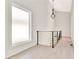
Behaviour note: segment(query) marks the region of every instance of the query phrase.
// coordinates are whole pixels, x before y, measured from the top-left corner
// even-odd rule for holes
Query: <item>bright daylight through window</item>
[[[30,29],[28,28],[30,28],[29,25],[30,27],[29,22],[30,15],[29,17],[29,12],[27,12],[21,9],[14,6],[12,6],[12,45],[16,45],[17,44],[25,41],[29,41],[30,40],[29,35],[30,37],[29,32]]]

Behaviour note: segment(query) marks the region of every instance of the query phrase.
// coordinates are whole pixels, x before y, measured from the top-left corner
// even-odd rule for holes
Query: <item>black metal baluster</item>
[[[53,32],[52,33],[52,48],[54,48],[54,43]]]
[[[57,43],[59,39],[59,31],[57,31]]]
[[[37,45],[39,45],[39,31],[37,31]]]

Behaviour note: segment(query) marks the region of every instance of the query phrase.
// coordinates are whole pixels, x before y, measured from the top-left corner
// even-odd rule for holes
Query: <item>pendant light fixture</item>
[[[53,1],[53,5],[51,17],[53,20],[55,18],[55,14],[54,5],[54,0],[51,1]]]

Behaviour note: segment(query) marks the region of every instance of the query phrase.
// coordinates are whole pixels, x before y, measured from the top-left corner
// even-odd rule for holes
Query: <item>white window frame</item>
[[[29,23],[30,27],[29,30],[30,28],[29,34],[30,32],[29,37],[30,40],[28,41],[24,41],[17,43],[14,45],[12,43],[12,38],[11,41],[11,45],[13,48],[19,46],[23,45],[27,43],[27,44],[32,42],[33,41],[32,38],[32,33],[33,35],[32,30],[32,11],[26,8],[25,8],[21,5],[17,3],[13,2],[11,2],[12,6],[14,6],[27,12],[29,12],[30,16],[29,20],[30,18],[29,22],[31,23]]]

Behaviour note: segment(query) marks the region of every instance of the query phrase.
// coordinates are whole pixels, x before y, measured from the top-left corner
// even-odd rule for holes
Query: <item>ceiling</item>
[[[71,11],[72,4],[72,0],[54,0],[54,6],[56,11],[60,11],[69,12]]]
[[[56,11],[69,12],[71,11],[72,4],[72,0],[54,0],[54,7]],[[36,3],[40,1],[43,2],[48,2],[46,1],[50,2],[49,1],[52,3],[52,0],[13,0],[14,1],[21,3],[27,6],[28,4],[33,5],[34,4],[38,4]],[[27,2],[28,2],[28,3],[27,4]]]

